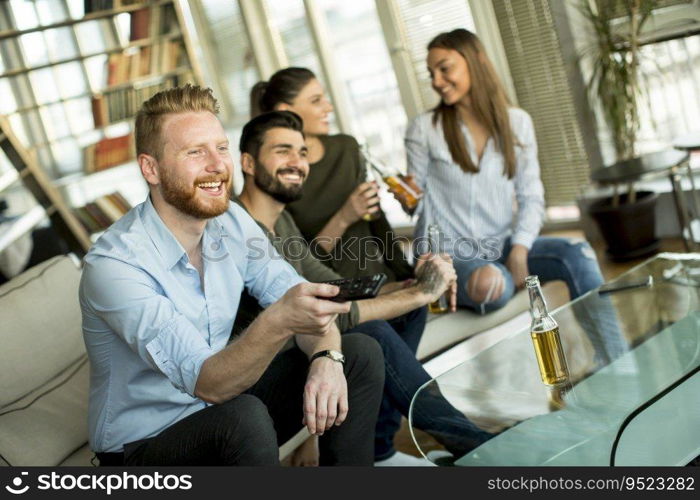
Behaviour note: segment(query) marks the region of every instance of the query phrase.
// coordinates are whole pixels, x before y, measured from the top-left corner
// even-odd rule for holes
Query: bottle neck
[[[442,237],[440,229],[436,224],[429,224],[427,231],[427,234],[430,246],[430,251],[433,253],[442,253]]]
[[[399,172],[395,172],[387,166],[381,162],[373,156],[366,150],[362,150],[362,154],[369,169],[373,170],[375,172],[383,179],[390,176],[395,175]]]
[[[528,285],[528,289],[530,304],[530,310],[531,316],[535,319],[544,317],[548,316],[548,313],[545,300],[540,287],[539,283],[532,285]]]

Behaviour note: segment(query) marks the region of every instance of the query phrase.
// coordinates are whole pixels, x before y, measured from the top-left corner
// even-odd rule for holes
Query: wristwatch
[[[320,357],[327,357],[334,361],[339,362],[344,365],[345,361],[345,356],[341,352],[333,350],[324,350],[316,353],[312,355],[309,362],[310,364],[316,359]]]

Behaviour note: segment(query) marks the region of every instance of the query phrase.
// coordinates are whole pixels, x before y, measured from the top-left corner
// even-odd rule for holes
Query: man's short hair
[[[219,113],[219,105],[210,88],[205,88],[187,83],[186,85],[172,88],[158,92],[143,103],[136,116],[135,127],[135,137],[136,155],[145,153],[158,159],[163,152],[164,142],[160,137],[163,122],[168,114],[191,112],[199,112],[208,111],[215,115]]]
[[[293,130],[303,134],[303,122],[299,115],[290,111],[273,111],[261,114],[250,120],[243,128],[239,144],[240,153],[249,153],[253,158],[257,159],[260,150],[264,141],[265,133],[269,130],[275,128],[284,128]]]

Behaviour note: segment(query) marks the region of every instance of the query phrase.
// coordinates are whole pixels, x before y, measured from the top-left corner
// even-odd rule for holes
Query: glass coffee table
[[[661,254],[619,276],[615,281],[653,276],[654,284],[647,288],[638,288],[601,295],[595,290],[551,312],[558,323],[570,376],[569,382],[557,387],[547,387],[542,383],[527,323],[520,331],[477,354],[427,383],[414,396],[409,414],[411,432],[419,450],[431,460],[435,456],[423,439],[417,439],[414,426],[428,418],[444,431],[439,439],[454,455],[435,462],[460,466],[631,465],[685,465],[700,454],[700,273],[700,254]],[[459,432],[463,417],[493,436],[480,445]]]

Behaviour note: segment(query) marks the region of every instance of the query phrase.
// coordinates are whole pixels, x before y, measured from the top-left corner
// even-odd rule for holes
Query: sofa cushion
[[[63,466],[96,466],[99,462],[95,459],[93,464],[93,458],[95,457],[95,453],[91,449],[87,443],[72,454],[62,462],[58,465]]]
[[[82,358],[55,376],[48,382],[12,404],[0,409],[0,456],[11,466],[55,466],[60,464],[78,450],[87,444],[87,408],[89,377],[89,365],[86,354]]]
[[[78,287],[81,273],[71,258],[62,255],[33,268],[0,287],[0,386],[0,410],[45,384],[86,354],[81,331],[81,315],[78,300]]]

